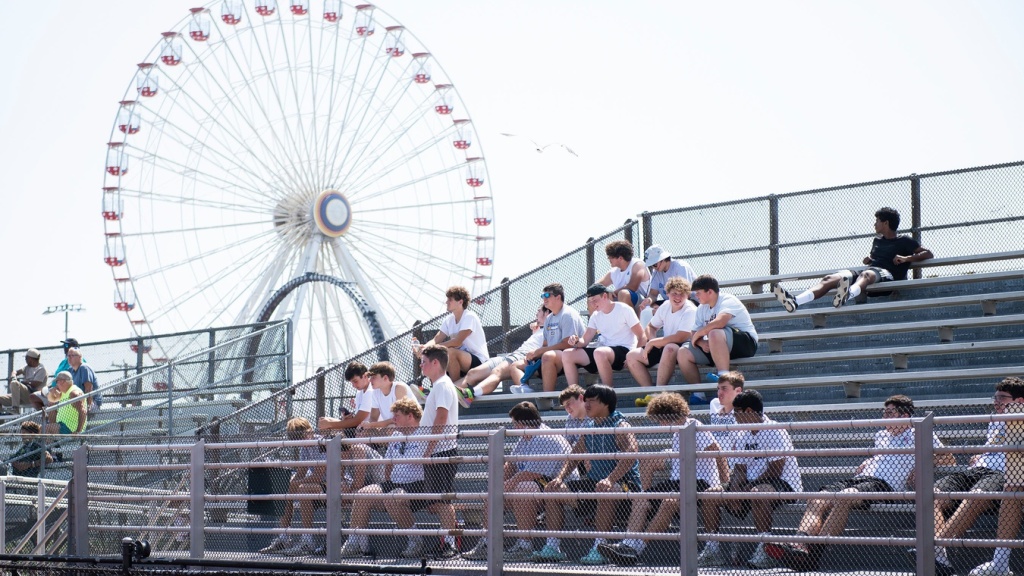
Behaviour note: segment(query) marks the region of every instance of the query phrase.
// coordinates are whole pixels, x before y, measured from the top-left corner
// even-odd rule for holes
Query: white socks
[[[861,294],[861,286],[855,284],[850,287],[848,295],[848,301],[851,301]]]
[[[483,388],[481,384],[476,384],[472,389],[475,397],[485,396],[487,393]]]
[[[550,537],[546,539],[546,545],[549,546],[553,547],[554,549],[558,550],[560,545],[560,540],[557,538]]]
[[[637,553],[641,553],[645,550],[646,545],[644,541],[639,539],[625,539],[622,543],[637,551]]]
[[[998,570],[1009,571],[1009,562],[1011,549],[1007,548],[996,548],[993,557],[993,561],[994,567]]]
[[[796,296],[795,299],[797,305],[801,305],[809,303],[815,299],[813,292],[809,290],[805,290],[805,291]]]

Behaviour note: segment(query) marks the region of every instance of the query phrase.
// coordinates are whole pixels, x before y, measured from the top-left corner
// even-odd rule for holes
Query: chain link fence
[[[204,365],[206,382],[213,383],[228,377],[228,373],[241,371],[235,363],[209,361],[197,356],[198,352],[215,348],[222,343],[237,340],[270,324],[252,324],[161,335],[143,338],[138,337],[96,342],[79,339],[84,361],[95,371],[100,386],[119,381],[123,384],[133,383],[141,386],[121,386],[110,391],[114,394],[151,394],[164,391],[167,378],[155,375],[154,368],[165,365],[175,358],[191,357],[191,363]],[[25,367],[25,348],[0,351],[0,357],[5,358],[6,366],[1,375],[3,390],[9,390],[11,373]],[[65,348],[61,346],[40,347],[40,364],[46,367],[49,379],[53,380],[57,368],[65,358]],[[281,349],[287,346],[286,338],[274,336],[274,341]],[[236,359],[250,353],[242,349],[234,351]],[[167,355],[169,349],[177,352],[172,358]]]
[[[478,314],[484,327],[489,353],[493,356],[513,351],[531,335],[528,326],[542,302],[540,295],[544,286],[553,282],[561,283],[564,287],[566,304],[582,312],[586,311],[585,293],[587,287],[604,274],[608,267],[605,246],[611,242],[624,239],[636,244],[640,243],[639,222],[629,220],[622,226],[602,236],[591,239],[583,246],[515,279],[503,281],[499,287],[479,295],[473,295],[469,309]],[[244,421],[248,432],[261,431],[272,433],[281,429],[288,417],[303,416],[315,423],[320,416],[337,416],[342,408],[351,409],[355,392],[343,376],[345,368],[350,362],[360,362],[367,366],[379,361],[389,360],[396,369],[395,381],[417,383],[420,379],[419,368],[413,357],[411,345],[413,337],[424,343],[435,335],[445,318],[445,313],[418,324],[411,329],[315,376],[300,382],[263,400],[244,407],[230,417],[219,419],[209,431],[213,433],[222,433],[219,427]],[[443,302],[445,294],[437,294],[439,303]],[[642,257],[642,252],[637,248],[637,257]]]
[[[320,563],[412,571],[426,564],[435,573],[478,571],[512,574],[554,570],[617,574],[773,574],[781,569],[832,574],[930,573],[938,567],[963,573],[991,561],[1020,569],[1010,552],[1022,546],[1015,532],[997,531],[998,516],[1024,504],[1024,413],[997,394],[993,415],[925,416],[896,397],[880,409],[817,415],[816,420],[779,422],[743,408],[734,425],[711,425],[687,418],[679,395],[664,393],[648,416],[633,416],[624,427],[614,415],[592,427],[564,429],[514,417],[493,430],[448,428],[444,434],[408,430],[383,438],[334,437],[220,438],[195,443],[144,438],[92,443],[75,452],[76,477],[89,480],[73,488],[67,553],[74,555],[116,556],[124,537],[148,539],[155,557],[187,557],[237,562]],[[452,488],[433,492],[419,482],[422,466],[446,466],[453,479]],[[457,456],[424,458],[429,442],[458,439]]]
[[[860,265],[870,246],[874,210],[888,205],[901,213],[900,229],[931,249],[937,258],[1024,250],[1021,231],[1024,224],[1024,161],[1006,164],[921,175],[729,202],[641,214],[644,231],[644,247],[659,243],[677,258],[686,258],[698,274],[711,273],[721,281],[820,270],[836,270]],[[993,262],[932,267],[913,273],[939,276],[1019,269],[1024,257]]]

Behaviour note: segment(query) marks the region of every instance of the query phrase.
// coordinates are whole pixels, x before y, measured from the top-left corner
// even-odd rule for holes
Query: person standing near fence
[[[884,207],[875,212],[874,230],[876,235],[872,243],[870,253],[861,262],[869,267],[856,273],[850,270],[842,270],[825,276],[815,285],[794,297],[779,284],[772,285],[772,292],[788,312],[792,313],[801,306],[822,297],[832,289],[837,289],[832,304],[838,308],[857,298],[871,284],[906,279],[910,264],[932,258],[933,253],[910,236],[897,234],[900,222],[900,214],[894,208]]]
[[[431,388],[424,407],[421,426],[426,434],[457,434],[459,424],[459,411],[458,392],[448,373],[449,349],[437,344],[428,344],[422,348],[420,358],[421,373],[431,381]],[[438,463],[424,466],[425,493],[444,495],[455,493],[454,484],[459,467],[448,460],[458,456],[456,439],[428,440],[426,453],[432,458],[438,459]],[[429,505],[429,510],[438,516],[441,528],[449,531],[440,550],[434,557],[439,560],[451,560],[459,555],[455,538],[451,533],[457,528],[457,519],[452,501],[438,500]]]

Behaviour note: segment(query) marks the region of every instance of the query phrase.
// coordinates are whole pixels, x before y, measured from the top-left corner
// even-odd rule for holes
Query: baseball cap
[[[645,266],[650,267],[667,258],[671,258],[671,254],[666,250],[658,245],[653,245],[645,251]]]
[[[39,350],[32,348],[33,349],[28,349],[25,354],[27,358],[39,359],[41,356]]]
[[[60,342],[66,346],[64,347],[73,348],[80,347],[78,340],[74,338],[68,338]]]
[[[587,297],[591,297],[600,295],[605,293],[609,293],[613,291],[613,290],[610,286],[606,286],[600,283],[596,283],[587,288]]]

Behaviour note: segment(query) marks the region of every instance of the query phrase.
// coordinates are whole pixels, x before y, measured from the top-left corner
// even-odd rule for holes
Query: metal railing
[[[437,570],[487,566],[488,573],[530,572],[530,562],[505,560],[504,550],[559,539],[571,565],[596,539],[646,542],[643,572],[697,574],[700,542],[733,547],[734,551],[714,573],[740,572],[752,546],[793,544],[830,545],[819,572],[934,573],[935,545],[947,548],[956,563],[976,561],[995,548],[1023,548],[1021,540],[993,538],[994,517],[982,517],[980,531],[936,539],[935,518],[936,502],[1001,500],[1005,503],[1024,501],[1024,492],[933,491],[934,479],[968,469],[970,454],[1006,453],[1015,478],[1024,477],[1019,461],[1024,444],[986,444],[984,426],[998,421],[1020,428],[1024,415],[924,417],[707,426],[691,420],[687,424],[575,429],[519,428],[391,436],[372,440],[384,444],[458,439],[460,455],[446,459],[399,457],[389,461],[345,454],[367,440],[337,437],[324,440],[256,440],[232,442],[156,443],[140,438],[135,445],[83,446],[75,451],[72,495],[69,553],[79,556],[117,554],[121,537],[168,534],[154,554],[265,561],[273,558],[257,550],[276,536],[308,537],[321,550],[305,549],[303,561],[354,562],[401,567],[420,563],[420,557],[399,559],[401,541],[412,537],[447,538],[466,555],[483,536],[488,543],[482,555],[427,561]],[[524,439],[568,435],[627,435],[636,438],[637,451],[573,454],[571,461],[636,460],[643,490],[576,493],[536,489],[522,494],[504,485],[506,465],[528,462],[566,463],[566,453],[507,452],[513,443]],[[678,504],[678,527],[651,533],[628,512],[615,509],[611,529],[599,530],[582,507],[560,529],[508,527],[506,511],[521,519],[517,506],[557,503],[577,501]],[[727,458],[733,468],[744,459],[797,459],[804,491],[752,488],[699,492],[695,473],[701,460]],[[391,464],[448,464],[458,467],[453,493],[383,493],[370,489],[346,491],[345,468]],[[456,527],[435,526],[431,515],[418,511],[413,529],[396,528],[390,516],[374,515],[366,526],[352,526],[350,504],[425,501],[453,505],[460,518]],[[828,487],[859,472],[854,465],[861,458],[883,458],[915,479],[884,492],[841,492]],[[806,521],[807,501],[825,501],[834,507],[851,500],[866,502],[849,534],[810,535],[795,531]],[[776,527],[759,534],[738,514],[712,533],[699,520],[710,506],[770,501]],[[323,467],[323,489],[301,492],[253,486],[254,470]],[[708,433],[739,439],[744,431],[766,432],[780,429],[807,447],[742,445],[726,450],[701,449],[697,435]],[[315,502],[324,509],[312,523],[279,525],[277,511],[253,511],[253,502]],[[677,490],[658,490],[658,465],[676,461],[683,472]],[[343,559],[343,538],[365,537],[377,555]],[[164,473],[168,489],[119,488],[131,485],[130,474]],[[897,437],[909,428],[909,444],[871,444],[870,438],[886,427]],[[250,485],[219,482],[222,477],[247,471]],[[180,523],[155,522],[155,511],[173,510]],[[94,477],[119,474],[120,482],[100,484]],[[591,571],[623,572],[605,557],[606,566]],[[909,562],[905,548],[917,549],[916,565]],[[961,456],[959,464],[933,462]],[[243,457],[224,460],[221,455],[244,453]],[[666,452],[676,439],[679,452]],[[946,444],[933,447],[933,435]],[[304,459],[294,452],[306,448]]]
[[[640,214],[643,225],[644,248],[657,243],[678,258],[686,258],[697,273],[712,273],[719,281],[823,269],[839,269],[859,265],[870,247],[874,211],[884,206],[896,208],[902,216],[901,229],[932,250],[937,257],[975,254],[981,245],[993,251],[1014,251],[1024,248],[1021,231],[1024,224],[1024,161],[911,176],[826,188]],[[927,270],[928,275],[943,275],[986,272],[1020,268],[1021,259],[991,263],[979,263]],[[714,223],[715,234],[682,231],[707,231],[709,222]],[[922,270],[913,270],[914,277],[921,278]]]

